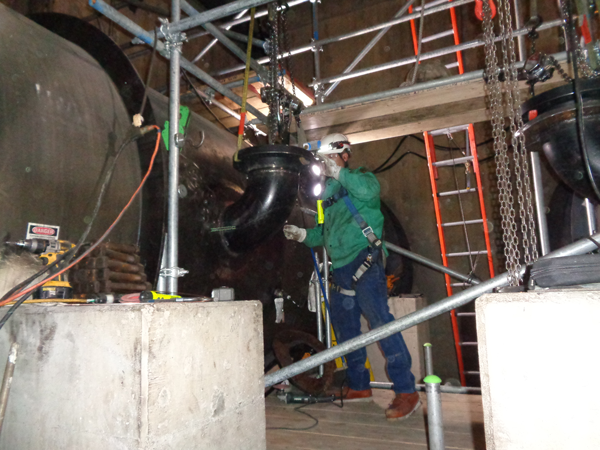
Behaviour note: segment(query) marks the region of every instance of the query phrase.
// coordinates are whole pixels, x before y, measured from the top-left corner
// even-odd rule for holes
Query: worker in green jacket
[[[337,133],[323,138],[318,152],[324,161],[324,173],[328,177],[323,197],[324,221],[312,229],[305,229],[290,225],[283,227],[286,238],[303,243],[309,247],[325,246],[333,265],[333,284],[330,293],[331,320],[339,343],[360,336],[360,316],[364,314],[373,330],[394,320],[387,303],[387,285],[383,261],[384,246],[381,241],[384,219],[380,209],[380,185],[374,174],[361,169],[350,170],[347,166],[351,155],[350,144],[345,135]],[[396,396],[386,411],[386,417],[391,420],[405,419],[420,407],[419,395],[415,391],[415,379],[411,371],[411,358],[401,333],[397,333],[379,341],[387,360],[387,368]],[[372,401],[369,370],[365,367],[367,351],[363,348],[346,355],[348,384],[342,394],[345,401]]]

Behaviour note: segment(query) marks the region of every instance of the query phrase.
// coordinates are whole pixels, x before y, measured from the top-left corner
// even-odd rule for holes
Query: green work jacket
[[[312,229],[308,229],[306,237],[303,243],[310,247],[325,246],[334,268],[338,268],[346,265],[353,261],[362,250],[368,247],[369,243],[344,201],[342,198],[324,211],[324,223]],[[328,178],[322,199],[326,199],[337,193],[343,185],[348,192],[350,199],[366,222],[371,227],[378,238],[382,238],[384,218],[380,208],[380,184],[373,173],[366,172],[361,168],[353,170],[342,168],[339,177],[339,181],[332,178]]]

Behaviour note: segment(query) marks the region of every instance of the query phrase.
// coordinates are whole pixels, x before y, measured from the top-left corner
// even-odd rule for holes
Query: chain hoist
[[[266,48],[270,61],[269,78],[265,86],[261,91],[261,100],[269,105],[268,127],[269,131],[269,144],[279,143],[289,144],[290,126],[293,120],[297,121],[303,105],[296,96],[296,88],[291,69],[291,54],[287,29],[287,10],[289,6],[282,0],[268,4],[270,36]],[[286,92],[284,80],[286,71],[289,74],[292,86],[292,93]],[[280,58],[284,63],[285,70],[280,70]],[[284,58],[282,51],[286,53],[288,57]]]
[[[497,0],[502,56],[502,71],[498,65],[491,8],[488,0],[483,0],[483,21],[486,61],[487,92],[492,119],[495,156],[505,256],[510,286],[517,286],[521,279],[521,249],[525,264],[530,264],[538,258],[536,232],[533,211],[530,175],[524,136],[522,132],[523,123],[520,111],[520,97],[518,87],[515,52],[509,0]],[[505,120],[505,109],[508,114],[508,123],[513,151],[514,180],[517,193],[517,203],[513,195],[513,175],[506,141]],[[520,227],[521,236],[519,238],[516,217],[515,202],[519,211]],[[500,82],[501,72],[505,86],[504,95]]]
[[[540,53],[536,53],[536,41],[539,36],[536,30],[541,24],[542,20],[540,16],[533,16],[525,26],[531,30],[528,34],[532,44],[531,52],[519,74],[519,80],[526,80],[531,87],[533,95],[533,86],[538,82],[542,82],[550,79],[553,75],[555,69],[566,82],[572,82],[573,80],[566,72],[558,61],[553,56]],[[586,52],[582,47],[576,31],[576,27],[569,12],[570,3],[565,0],[561,0],[559,4],[569,47],[573,46],[577,67],[581,78],[594,79],[600,77],[600,72],[592,67],[586,56]],[[596,49],[595,44],[592,48]]]

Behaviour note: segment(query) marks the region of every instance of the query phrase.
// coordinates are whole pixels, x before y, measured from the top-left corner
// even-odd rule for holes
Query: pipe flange
[[[286,170],[298,173],[307,167],[316,162],[314,156],[311,152],[299,147],[280,145],[263,145],[265,146],[250,147],[243,149],[238,152],[237,161],[234,161],[234,168],[243,173],[247,174],[255,170],[268,169]]]

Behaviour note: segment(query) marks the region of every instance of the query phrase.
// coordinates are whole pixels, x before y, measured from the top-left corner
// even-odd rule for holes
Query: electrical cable
[[[381,173],[391,169],[399,163],[404,157],[412,154],[426,161],[428,159],[422,155],[419,154],[411,151],[406,151],[408,152],[403,153],[398,159],[388,166],[376,172],[375,171],[372,173]]]
[[[476,144],[477,147],[481,146],[486,145],[493,142],[494,138],[493,137],[486,140]],[[438,144],[434,145],[437,150],[450,151],[453,149],[450,147],[438,145],[436,145]],[[421,142],[421,143],[425,143],[424,139],[417,137],[419,136],[412,135],[408,135],[411,137]],[[461,147],[457,147],[462,151],[463,150]],[[505,131],[508,130],[508,126],[505,130]]]
[[[319,424],[319,420],[310,414],[306,412],[300,410],[303,408],[310,405],[310,403],[295,407],[294,411],[301,413],[305,415],[314,420],[313,424],[307,427],[302,428],[280,427],[267,427],[266,430],[281,430],[302,431],[306,431],[311,429],[315,427]]]
[[[465,216],[464,211],[462,200],[462,194],[461,194],[456,173],[456,165],[452,164],[452,170],[454,183],[458,198],[461,217],[463,224],[463,228],[465,240],[467,248],[471,272],[472,274],[475,269],[471,252],[471,247],[469,239]],[[448,136],[448,141],[456,145],[454,139],[450,133]],[[454,160],[453,154],[451,149],[450,154],[450,160]],[[461,152],[459,148],[459,152]]]
[[[374,173],[378,173],[392,158],[401,147],[408,137],[409,136],[403,136],[398,144],[394,150],[390,155],[382,164],[372,171]]]
[[[158,40],[156,27],[154,30],[154,41],[152,53],[145,85],[145,89],[141,107],[139,113],[140,116],[142,116],[147,100],[149,87],[152,76],[153,68],[155,60],[157,49],[157,44]]]
[[[410,151],[403,153],[397,160],[390,164],[386,167],[383,167],[394,155],[398,151],[400,147],[404,142],[406,138],[411,137],[420,141],[424,143],[424,140],[412,135],[406,135],[408,136],[403,136],[400,142],[391,155],[387,158],[385,162],[372,171],[372,173],[376,174],[384,172],[391,169],[396,165],[406,156],[411,154],[416,156],[426,161],[426,157],[417,153]],[[488,161],[494,159],[494,155],[478,160],[480,164]],[[452,147],[447,147],[435,145],[436,149],[452,151]],[[493,139],[490,139],[476,145],[479,146],[485,145],[493,141]],[[455,148],[461,151],[463,150],[455,144]]]
[[[112,178],[118,160],[127,146],[142,136],[142,133],[136,128],[136,133],[122,143],[117,152],[110,166],[106,172],[101,186],[91,218],[86,228],[79,239],[70,255],[64,258],[63,265],[68,264],[72,258],[79,250],[87,238],[98,215],[104,196]]]
[[[25,300],[23,304],[28,304],[49,303],[61,303],[84,304],[88,304],[87,299],[73,299],[53,298],[48,298],[44,299],[35,299]],[[9,305],[14,304],[12,301]]]
[[[12,296],[7,299],[0,302],[1,307],[13,301],[18,300],[0,321],[0,330],[14,312],[25,300],[30,293],[47,282],[57,277],[65,272],[78,263],[91,253],[110,233],[123,216],[139,193],[150,175],[160,144],[161,131],[155,124],[149,127],[157,130],[157,136],[155,148],[147,171],[136,190],[133,194],[128,202],[121,211],[117,217],[100,238],[93,244],[80,256],[67,266],[51,276],[50,276],[33,286]]]
[[[186,80],[192,89],[194,93],[201,101],[207,110],[224,129],[228,132],[232,134],[237,137],[237,134],[233,132],[219,119],[206,102],[204,98],[200,94],[197,89],[193,84],[185,71],[182,71],[182,75]]]

